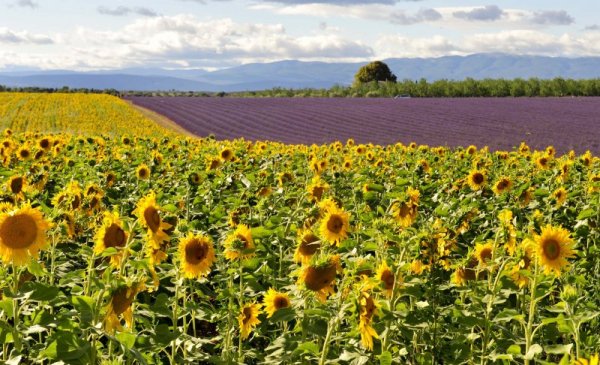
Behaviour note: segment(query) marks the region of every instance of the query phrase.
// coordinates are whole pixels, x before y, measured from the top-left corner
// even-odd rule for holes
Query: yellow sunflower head
[[[486,266],[493,258],[493,244],[490,242],[488,242],[484,244],[477,243],[475,248],[475,252],[474,254],[477,260],[481,266]]]
[[[554,191],[552,195],[553,197],[556,201],[556,205],[559,206],[563,205],[567,198],[567,192],[565,188],[564,187],[560,187]]]
[[[298,242],[296,250],[294,256],[294,261],[300,263],[308,263],[313,256],[320,250],[321,243],[318,237],[310,230],[305,229],[299,231],[298,238]]]
[[[186,278],[198,278],[206,276],[210,271],[210,269],[215,260],[215,253],[212,241],[208,237],[201,235],[195,236],[189,233],[187,237],[180,241],[179,246],[179,256],[181,264],[181,269]]]
[[[102,224],[95,236],[95,243],[94,250],[95,254],[100,255],[108,248],[114,248],[118,250],[124,248],[126,244],[128,235],[124,230],[122,223],[117,212],[105,212]],[[123,256],[121,252],[111,256],[111,263],[115,266],[119,266]]]
[[[137,178],[141,180],[145,180],[150,178],[150,171],[149,167],[145,164],[141,164],[136,170],[136,174]]]
[[[394,204],[392,208],[392,214],[397,221],[401,227],[405,228],[409,227],[413,224],[416,219],[418,213],[417,206],[414,202],[410,201],[406,202],[399,202]]]
[[[21,160],[26,160],[30,158],[31,156],[31,152],[28,147],[24,146],[20,148],[19,149],[17,152],[17,157]]]
[[[265,295],[263,303],[268,318],[272,317],[274,313],[278,310],[283,308],[287,308],[291,306],[291,302],[288,294],[286,293],[278,292],[272,288],[270,288]]]
[[[112,172],[107,172],[105,176],[105,183],[107,187],[112,187],[116,181],[116,175]]]
[[[535,159],[535,164],[539,169],[544,170],[548,169],[550,166],[551,158],[552,157],[546,154],[539,154]]]
[[[169,223],[163,222],[159,214],[160,207],[156,203],[156,194],[152,191],[140,200],[134,213],[138,218],[139,222],[148,229],[149,236],[155,247],[158,248],[162,242],[168,240],[168,236],[164,231],[172,227]]]
[[[334,289],[335,279],[338,272],[341,272],[341,266],[339,260],[339,256],[336,255],[328,258],[324,261],[305,266],[303,267],[299,282],[303,283],[307,289],[313,291],[321,302],[325,302],[329,294],[334,294]]]
[[[240,335],[242,339],[246,339],[249,335],[253,328],[262,322],[257,318],[260,313],[260,305],[252,303],[244,305],[240,310],[240,314],[238,318],[240,329]]]
[[[309,198],[314,201],[320,201],[325,191],[326,192],[327,191],[329,187],[326,183],[322,182],[318,175],[312,179],[311,185],[310,183],[307,188],[309,194]]]
[[[132,305],[137,294],[139,292],[143,290],[143,284],[134,284],[130,286],[122,286],[114,291],[111,295],[109,304],[108,304],[104,321],[104,327],[107,332],[114,333],[116,329],[120,331],[124,329],[121,324],[121,317],[125,320],[127,328],[131,329],[133,322],[133,316]]]
[[[509,177],[501,177],[494,185],[493,190],[496,195],[500,195],[510,190],[511,189],[513,184]]]
[[[385,292],[389,298],[392,294],[396,280],[395,279],[395,274],[387,264],[384,260],[378,269],[376,276]]]
[[[37,208],[32,208],[28,203],[20,208],[0,213],[0,257],[4,263],[12,263],[18,265],[26,265],[30,258],[37,258],[38,252],[46,246],[46,232],[50,225],[44,218],[42,214]]]
[[[24,176],[18,175],[16,175],[11,177],[8,181],[7,185],[10,192],[15,195],[21,196],[25,189],[26,185],[26,181]]]
[[[487,178],[485,172],[481,170],[472,170],[469,174],[467,180],[468,185],[470,186],[472,190],[477,191],[477,190],[481,190],[485,184],[487,180]]]
[[[51,137],[42,137],[38,142],[38,146],[42,149],[46,151],[48,151],[52,146],[52,142],[50,138]]]
[[[361,343],[364,348],[368,350],[373,350],[373,338],[379,338],[377,333],[371,325],[373,318],[378,312],[378,306],[376,301],[367,292],[362,292],[359,304],[359,330],[361,338]]]
[[[560,275],[562,269],[567,269],[569,265],[567,259],[575,256],[575,252],[573,248],[574,244],[569,232],[565,229],[561,227],[554,227],[550,225],[546,225],[542,230],[540,235],[535,235],[534,239],[537,257],[543,267],[546,274],[553,272],[557,275]]]
[[[222,149],[220,153],[220,158],[224,161],[229,161],[233,160],[235,156],[233,151],[231,148],[227,147],[226,147]]]
[[[253,254],[255,247],[253,242],[251,229],[247,226],[243,224],[238,224],[235,231],[228,236],[224,243],[225,251],[225,257],[230,260],[243,259],[250,258]]]
[[[349,229],[349,221],[350,217],[348,213],[338,207],[329,209],[323,218],[319,230],[322,239],[333,244],[339,245],[339,243],[347,237]]]

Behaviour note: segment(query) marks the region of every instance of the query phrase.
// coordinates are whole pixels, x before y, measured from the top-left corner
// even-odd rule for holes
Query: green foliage
[[[379,61],[374,61],[360,68],[355,75],[354,80],[354,84],[357,85],[365,83],[376,82],[382,81],[385,82],[396,82],[396,76],[392,73],[387,64],[383,62]]]

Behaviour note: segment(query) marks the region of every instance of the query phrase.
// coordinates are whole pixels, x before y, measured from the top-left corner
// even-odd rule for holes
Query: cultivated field
[[[568,364],[576,358],[588,359],[600,350],[600,159],[589,152],[560,154],[552,147],[534,152],[526,144],[511,152],[493,152],[473,146],[455,149],[420,146],[415,144],[367,145],[351,140],[318,146],[193,138],[177,135],[151,124],[119,99],[109,98],[98,110],[121,110],[108,121],[79,95],[62,95],[60,108],[35,108],[27,114],[34,123],[15,122],[11,108],[2,112],[3,123],[23,132],[5,130],[1,145],[0,262],[0,358],[8,363],[125,364],[378,364]],[[288,122],[279,129],[279,136],[310,138],[311,131]],[[355,133],[362,139],[375,122],[367,122],[350,128],[336,127],[339,136]],[[231,123],[223,133],[243,129],[247,137],[260,136],[250,125]],[[251,107],[235,112],[260,126],[251,113],[257,102],[249,99]],[[466,129],[464,138],[483,145],[482,134]],[[434,105],[435,101],[389,100],[400,105]],[[226,105],[234,100],[212,99],[193,102]],[[39,133],[44,128],[69,131],[63,134]],[[580,130],[564,129],[562,141]],[[158,105],[180,99],[148,99]],[[52,122],[79,113],[67,123]],[[577,150],[588,147],[582,134]],[[363,101],[380,105],[383,101]]]
[[[164,115],[200,137],[213,134],[219,139],[230,139],[243,137],[252,140],[272,140],[288,143],[319,144],[352,138],[361,143],[392,144],[398,142],[454,147],[475,144],[482,146],[486,145],[495,150],[510,150],[524,140],[534,148],[541,149],[552,143],[560,153],[564,153],[572,149],[582,154],[587,148],[596,153],[600,152],[600,98],[463,98],[425,99],[312,98],[241,98],[129,97],[133,102]]]
[[[0,96],[0,129],[8,128],[14,132],[35,132],[52,133],[63,132],[93,134],[118,135],[126,133],[142,136],[165,134],[169,132],[144,116],[139,112],[117,97],[102,94],[26,93],[16,93],[2,92]]]

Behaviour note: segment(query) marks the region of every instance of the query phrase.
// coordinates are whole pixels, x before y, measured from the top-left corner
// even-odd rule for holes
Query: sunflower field
[[[384,146],[356,144],[351,140],[318,146],[286,145],[272,142],[226,141],[185,137],[153,127],[137,132],[144,122],[134,118],[117,123],[99,123],[90,117],[77,126],[78,133],[52,133],[30,127],[5,131],[1,141],[0,192],[0,358],[7,364],[573,364],[597,364],[600,340],[600,159],[590,153],[557,155],[552,147],[533,152],[524,144],[510,152],[494,152],[473,146],[455,149],[399,144]]]
[[[133,108],[126,102],[116,97],[104,94],[89,94],[77,93],[73,94],[59,93],[32,93],[0,92],[0,127],[9,129],[16,132],[33,131],[39,131],[47,133],[67,132],[78,133],[84,133],[88,135],[103,134],[120,134],[127,133],[139,136],[155,135],[160,133],[168,134],[169,132],[144,116]]]

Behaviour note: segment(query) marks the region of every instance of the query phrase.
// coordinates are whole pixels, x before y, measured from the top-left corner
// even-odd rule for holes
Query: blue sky
[[[335,62],[348,61],[363,61],[396,57],[434,57],[490,52],[576,57],[600,55],[600,1],[586,0],[557,1],[553,0],[489,0],[402,0],[176,0],[114,1],[76,0],[0,0],[0,70],[31,68],[85,70],[137,67],[194,68],[214,69],[255,62],[268,62],[286,59]]]

